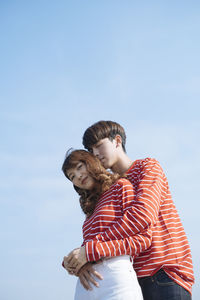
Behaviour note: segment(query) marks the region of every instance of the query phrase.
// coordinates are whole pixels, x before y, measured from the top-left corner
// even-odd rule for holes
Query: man
[[[116,122],[108,121],[99,121],[87,129],[83,136],[83,146],[98,157],[104,167],[123,175],[125,172],[127,177],[131,182],[135,191],[135,203],[132,212],[132,230],[135,235],[151,228],[152,232],[151,246],[147,249],[141,248],[137,257],[134,258],[134,265],[143,294],[145,300],[174,299],[188,300],[191,299],[192,284],[194,283],[193,269],[190,248],[183,227],[176,209],[171,197],[167,180],[163,171],[159,163],[154,159],[149,158],[133,161],[127,156],[125,148],[126,136],[123,127]],[[90,286],[89,282],[96,284],[92,274],[100,278],[100,274],[96,274],[89,262],[79,272],[79,278],[84,287],[89,288]],[[87,253],[87,261],[92,261],[92,257]],[[93,251],[99,252],[98,243],[96,247]]]

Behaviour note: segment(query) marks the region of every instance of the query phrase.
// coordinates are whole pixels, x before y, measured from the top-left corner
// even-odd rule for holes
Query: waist
[[[128,265],[132,264],[131,257],[128,255],[124,255],[122,256],[110,257],[106,257],[99,260],[93,263],[96,264],[107,264],[105,265],[119,264],[123,265],[126,264],[130,264]]]

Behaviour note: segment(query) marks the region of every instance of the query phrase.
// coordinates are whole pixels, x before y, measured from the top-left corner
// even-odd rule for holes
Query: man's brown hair
[[[125,147],[126,139],[126,135],[123,127],[119,124],[115,122],[111,121],[100,121],[87,128],[83,136],[83,140],[82,142],[85,148],[89,151],[91,151],[92,147],[93,146],[101,140],[101,139],[108,138],[112,141],[115,137],[116,135],[120,135],[122,140],[122,147],[125,153],[126,151]]]

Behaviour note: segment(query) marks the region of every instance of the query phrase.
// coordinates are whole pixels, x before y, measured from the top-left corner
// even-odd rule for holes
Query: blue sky
[[[1,126],[0,167],[1,207],[0,211],[1,229],[0,233],[1,251],[0,296],[2,300],[49,299],[73,299],[74,290],[76,279],[67,275],[61,267],[62,257],[71,250],[81,244],[81,227],[84,217],[80,210],[77,197],[70,184],[61,173],[61,167],[66,150],[71,147],[80,148],[83,133],[86,128],[98,120],[114,120],[123,125],[127,133],[127,152],[133,160],[149,156],[159,160],[167,175],[173,197],[186,231],[191,246],[196,278],[192,299],[197,300],[200,292],[199,281],[200,247],[197,221],[200,207],[198,189],[200,178],[199,174],[200,122],[199,116],[200,106],[200,55],[200,5],[198,1],[79,1],[10,1],[0,2],[0,96],[1,108],[0,112]]]

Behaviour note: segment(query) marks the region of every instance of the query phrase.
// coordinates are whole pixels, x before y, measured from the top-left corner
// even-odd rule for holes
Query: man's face
[[[105,138],[103,139],[102,139],[96,144],[92,147],[92,153],[100,160],[102,164],[106,169],[111,168],[116,163],[117,159],[117,152],[116,141],[114,138],[113,141],[109,140],[109,138]]]

